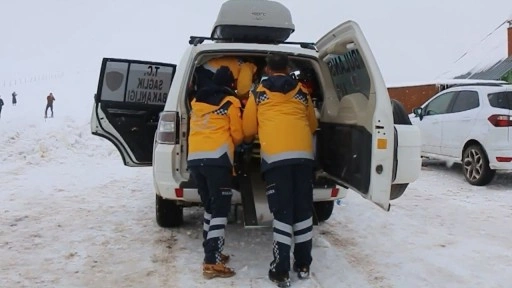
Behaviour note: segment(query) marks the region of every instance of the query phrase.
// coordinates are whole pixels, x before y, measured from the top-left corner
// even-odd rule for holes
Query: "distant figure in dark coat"
[[[15,106],[16,106],[17,102],[16,96],[17,96],[16,92],[13,92],[12,95],[12,105]]]
[[[45,118],[47,118],[47,112],[49,108],[51,111],[51,116],[53,119],[53,103],[55,100],[55,98],[51,92],[47,97],[47,103],[45,111]]]
[[[1,114],[2,108],[4,104],[3,100],[0,95],[0,117],[1,119]]]

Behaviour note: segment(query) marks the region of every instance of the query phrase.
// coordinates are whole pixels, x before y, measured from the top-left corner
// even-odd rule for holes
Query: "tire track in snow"
[[[0,270],[4,276],[0,282],[2,287],[42,287],[46,285],[54,287],[172,287],[180,274],[174,259],[178,252],[176,232],[158,227],[154,218],[154,197],[149,170],[129,169],[121,173],[118,161],[105,161],[106,169],[84,178],[80,170],[60,169],[58,182],[42,184],[35,181],[27,181],[26,177],[10,180],[9,185],[13,188],[12,193],[17,195],[10,203],[4,202],[0,225],[9,227],[10,233],[2,234]],[[28,167],[19,173],[39,174],[49,167]],[[96,174],[113,179],[106,182],[97,178]],[[96,179],[91,183],[82,183],[88,179]],[[8,200],[9,195],[3,195],[3,199]],[[112,169],[113,173],[101,174]]]
[[[185,210],[185,224],[177,229],[179,238],[179,245],[185,247],[184,254],[176,256],[180,259],[180,265],[190,269],[183,271],[179,282],[175,283],[176,288],[188,288],[203,287],[207,288],[228,287],[274,288],[277,286],[269,280],[267,275],[270,261],[272,260],[272,231],[271,227],[261,228],[244,228],[242,223],[234,223],[228,224],[226,235],[226,252],[232,256],[229,266],[233,267],[237,273],[233,278],[206,280],[202,278],[200,266],[203,257],[201,245],[202,215],[202,208],[190,208]],[[346,261],[343,252],[337,247],[328,243],[322,235],[315,235],[313,245],[313,260],[311,278],[307,280],[299,280],[295,272],[290,273],[293,288],[320,288],[329,287],[362,288],[372,287],[366,279]],[[313,231],[319,231],[316,226]]]
[[[122,247],[121,251],[114,250],[108,257],[122,257],[123,261],[119,265],[122,276],[110,278],[111,274],[95,284],[116,286],[122,283],[122,287],[172,287],[175,282],[179,280],[180,270],[175,257],[179,252],[178,238],[175,231],[158,227],[154,218],[154,206],[152,190],[146,187],[152,187],[150,178],[145,174],[138,174],[128,183],[134,183],[127,187],[127,179],[119,179],[113,180],[104,185],[97,187],[105,194],[104,198],[109,198],[106,203],[126,203],[116,208],[109,205],[108,210],[103,214],[112,221],[106,221],[107,225],[112,222],[112,229],[115,233],[111,242],[99,255],[109,251],[112,246]],[[98,269],[107,273],[111,270],[107,265],[103,265]]]
[[[318,227],[319,234],[326,238],[326,240],[340,252],[344,255],[349,264],[364,275],[371,286],[377,288],[393,288],[393,286],[386,277],[384,272],[378,269],[377,265],[369,254],[365,253],[364,248],[358,247],[357,241],[354,237],[357,233],[345,225],[336,220],[332,220],[329,222],[324,223]],[[337,233],[341,230],[343,233]]]

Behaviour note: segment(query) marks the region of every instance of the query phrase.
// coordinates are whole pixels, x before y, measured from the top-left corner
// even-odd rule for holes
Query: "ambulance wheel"
[[[334,205],[334,201],[323,201],[321,202],[314,202],[314,206],[318,221],[318,222],[322,222],[328,220],[330,217],[332,213]]]
[[[391,104],[392,104],[394,124],[405,125],[413,125],[401,102],[395,99],[391,99]],[[390,200],[395,200],[403,195],[409,183],[404,183],[402,184],[392,184],[391,187]],[[397,168],[396,157],[398,136],[395,128],[395,153],[394,157],[395,163],[394,171],[395,173]]]
[[[390,200],[394,200],[402,196],[408,186],[408,183],[405,183],[401,184],[392,184],[391,187]]]
[[[394,124],[405,125],[412,125],[412,123],[402,103],[399,101],[395,99],[391,99],[391,102],[393,113]]]
[[[158,195],[156,195],[156,201],[155,205],[156,211],[156,220],[159,226],[164,228],[177,227],[181,226],[183,223],[183,209],[181,206],[177,205],[176,201],[172,200],[165,199]]]

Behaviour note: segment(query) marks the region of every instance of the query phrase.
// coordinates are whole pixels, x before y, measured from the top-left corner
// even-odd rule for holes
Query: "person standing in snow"
[[[0,117],[1,119],[1,114],[2,108],[4,104],[3,100],[0,95]]]
[[[17,102],[16,96],[17,96],[16,92],[14,91],[12,94],[12,105],[15,106],[16,106]]]
[[[243,141],[241,110],[241,104],[236,94],[232,89],[235,79],[228,66],[221,66],[214,74],[211,85],[199,89],[195,98],[191,103],[192,109],[190,123],[190,133],[188,137],[189,151],[187,162],[192,177],[197,184],[199,194],[204,208],[203,231],[203,245],[204,251],[203,276],[208,279],[219,277],[226,278],[235,275],[234,270],[226,265],[230,256],[222,253],[225,240],[225,227],[227,223],[227,218],[231,205],[232,192],[231,187],[231,180],[233,168],[234,148]]]
[[[45,118],[47,118],[47,112],[49,108],[51,111],[51,116],[53,119],[53,103],[55,100],[55,98],[51,92],[47,97],[47,103],[45,111]]]
[[[318,124],[311,98],[306,89],[295,79],[289,75],[288,58],[287,54],[270,54],[267,58],[266,74],[270,76],[264,80],[251,94],[244,110],[243,121],[244,142],[251,142],[257,134],[261,147],[261,168],[266,185],[266,192],[269,208],[273,215],[273,257],[268,274],[269,279],[274,282],[280,287],[289,287],[290,256],[291,246],[294,245],[294,257],[293,270],[298,273],[300,279],[308,278],[312,261],[313,199],[313,170],[314,166],[313,143],[313,134],[317,128]]]

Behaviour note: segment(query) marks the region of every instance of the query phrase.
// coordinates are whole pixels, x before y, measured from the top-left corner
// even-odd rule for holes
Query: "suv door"
[[[465,90],[458,92],[448,113],[442,116],[442,120],[441,124],[442,130],[442,136],[440,146],[442,155],[461,159],[462,155],[462,149],[467,138],[475,124],[478,107],[480,106],[479,95],[477,91]]]
[[[415,124],[420,127],[422,143],[422,152],[427,153],[437,154],[437,155],[441,154],[442,128],[442,122],[447,118],[447,114],[449,111],[458,92],[456,91],[442,93],[436,96],[430,101],[422,107],[422,117]]]
[[[133,167],[142,166],[151,166],[154,138],[159,119],[159,114],[163,111],[177,65],[172,64],[134,60],[104,58],[102,62],[97,92],[94,98],[93,112],[91,118],[91,133],[109,140],[119,151],[125,165]]]
[[[339,184],[344,184],[384,209],[389,209],[390,193],[393,175],[394,147],[394,126],[391,102],[379,68],[375,60],[371,50],[359,26],[354,21],[349,21],[340,25],[329,32],[316,43],[320,58],[325,90],[324,102],[321,113],[318,147],[318,161],[326,175],[332,179],[337,179]]]

